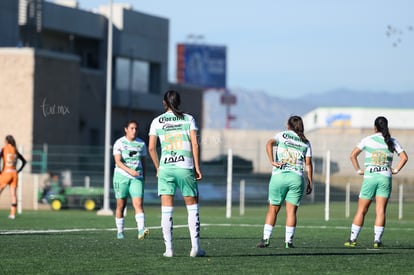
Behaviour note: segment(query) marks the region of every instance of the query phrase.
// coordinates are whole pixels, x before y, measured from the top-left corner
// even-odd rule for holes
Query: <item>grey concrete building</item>
[[[0,137],[13,133],[24,155],[31,163],[24,173],[43,173],[51,169],[61,169],[63,167],[39,166],[34,153],[46,143],[49,147],[49,154],[57,146],[103,146],[105,139],[105,122],[109,7],[100,7],[99,12],[92,12],[41,0],[1,0],[0,6],[0,92],[2,100],[0,100]],[[202,88],[169,85],[167,72],[168,62],[169,20],[132,10],[131,6],[123,4],[114,4],[112,15],[113,28],[112,77],[111,81],[112,99],[111,141],[123,135],[123,124],[131,118],[139,122],[140,137],[146,140],[150,123],[154,117],[163,112],[162,99],[164,92],[171,87],[179,88],[189,99],[183,100],[183,109],[191,111],[197,121],[202,122]],[[97,169],[102,174],[103,158]],[[89,161],[79,157],[79,161],[83,165]]]
[[[0,64],[2,71],[0,79],[3,89],[3,99],[2,103],[12,117],[20,117],[19,121],[2,121],[0,127],[2,131],[15,133],[19,141],[26,146],[33,144],[43,144],[102,145],[104,141],[104,128],[106,84],[107,20],[108,7],[101,7],[100,14],[38,0],[6,0],[1,2],[1,17],[5,24],[0,25]],[[122,125],[129,118],[137,119],[145,131],[153,117],[163,111],[161,102],[163,93],[170,87],[167,74],[169,20],[132,10],[128,5],[118,4],[113,6],[113,58],[112,91],[112,133],[114,137],[122,133]],[[201,110],[202,88],[179,86],[180,89],[190,91],[192,111],[201,124]],[[19,133],[15,122],[25,123],[26,132]],[[21,116],[23,109],[26,116]]]

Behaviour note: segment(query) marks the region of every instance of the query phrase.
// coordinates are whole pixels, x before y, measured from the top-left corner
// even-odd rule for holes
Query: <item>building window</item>
[[[132,90],[133,92],[144,93],[148,93],[149,85],[149,64],[146,62],[135,60],[133,62],[132,78],[133,76],[132,86]]]
[[[124,91],[128,91],[129,89],[129,83],[130,75],[129,77],[130,71],[130,64],[129,59],[125,58],[116,58],[115,65],[115,87],[117,90]]]
[[[115,89],[122,91],[131,91],[131,93],[149,93],[149,88],[150,70],[148,62],[137,60],[132,60],[127,58],[117,57],[115,63]]]
[[[161,68],[160,70],[161,66],[159,64],[155,63],[151,63],[150,68],[150,75],[149,79],[150,79],[149,85],[149,89],[150,93],[157,94],[159,94],[161,89],[161,73],[160,75]]]

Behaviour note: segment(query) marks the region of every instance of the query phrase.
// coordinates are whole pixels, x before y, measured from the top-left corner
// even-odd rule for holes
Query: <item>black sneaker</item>
[[[269,246],[270,242],[270,240],[268,239],[263,239],[258,243],[257,243],[256,247],[259,248],[265,248]]]

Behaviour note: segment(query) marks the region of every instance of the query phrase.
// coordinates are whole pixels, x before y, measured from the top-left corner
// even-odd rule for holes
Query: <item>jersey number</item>
[[[166,134],[165,137],[165,149],[169,151],[183,150],[183,138],[182,134],[172,133],[170,134]]]
[[[371,156],[371,164],[374,165],[381,166],[386,164],[387,160],[387,154],[383,152],[379,151],[374,151]]]

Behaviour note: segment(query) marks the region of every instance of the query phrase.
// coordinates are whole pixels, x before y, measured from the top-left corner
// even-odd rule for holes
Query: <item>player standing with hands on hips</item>
[[[404,166],[408,160],[408,156],[397,140],[390,135],[387,118],[380,116],[374,120],[374,134],[362,139],[352,151],[350,157],[353,166],[359,175],[363,175],[363,181],[359,196],[358,204],[358,208],[353,220],[350,237],[348,241],[343,244],[348,247],[355,247],[357,244],[357,239],[364,223],[365,216],[374,198],[376,202],[376,215],[374,229],[374,248],[378,248],[382,246],[381,240],[384,230],[386,218],[386,209],[392,190],[392,176],[398,173]],[[361,169],[357,158],[362,151],[365,151],[364,169]],[[392,166],[394,152],[396,152],[400,158],[395,168],[390,167]]]
[[[116,206],[115,221],[117,229],[117,239],[124,239],[124,212],[127,202],[127,197],[131,197],[133,206],[135,210],[135,220],[137,224],[138,234],[138,239],[143,240],[149,234],[149,230],[145,228],[145,216],[143,207],[144,185],[145,177],[144,173],[145,169],[145,158],[147,154],[147,148],[143,140],[137,137],[138,127],[138,123],[133,120],[129,120],[124,127],[125,135],[114,142],[113,152],[115,163],[115,169],[113,179],[113,184],[116,200]]]
[[[205,256],[205,251],[201,248],[199,243],[200,237],[200,227],[198,198],[199,196],[197,180],[201,180],[202,176],[199,161],[199,149],[197,137],[197,128],[195,120],[190,114],[187,114],[180,110],[180,96],[178,92],[174,90],[169,90],[164,94],[163,104],[165,112],[154,119],[151,124],[149,134],[149,143],[148,147],[150,156],[156,169],[158,180],[158,194],[161,198],[161,224],[165,246],[165,252],[162,256],[169,257],[173,257],[174,253],[172,239],[174,202],[174,197],[177,187],[181,191],[188,214],[188,225],[190,233],[192,248],[190,252],[190,257],[198,257]],[[156,147],[157,145],[158,137],[161,145],[161,157],[159,159]]]
[[[304,134],[304,128],[302,119],[298,116],[291,116],[288,120],[287,126],[288,130],[280,132],[268,141],[266,145],[266,152],[270,162],[273,167],[272,174],[269,185],[269,193],[268,197],[269,203],[263,231],[263,239],[255,246],[259,248],[269,247],[270,242],[270,238],[283,202],[285,201],[286,207],[285,248],[293,248],[293,240],[296,227],[297,218],[296,213],[305,189],[305,183],[303,175],[304,168],[306,167],[307,182],[306,194],[311,194],[313,185],[313,173],[311,144]],[[274,155],[273,148],[277,146],[276,155]]]

